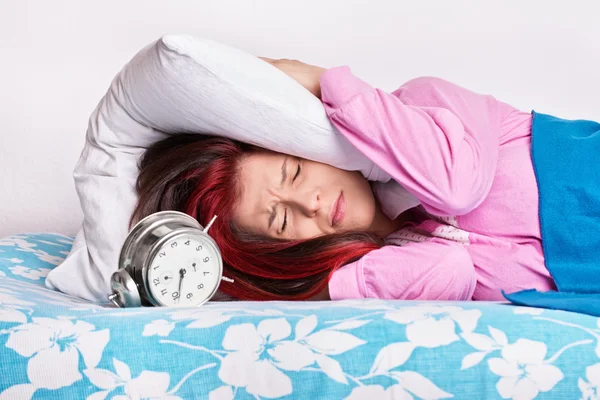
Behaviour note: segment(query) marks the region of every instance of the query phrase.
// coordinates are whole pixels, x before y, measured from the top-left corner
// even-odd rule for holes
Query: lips
[[[342,191],[339,196],[332,205],[330,213],[330,222],[332,227],[337,225],[343,220],[345,213],[345,200]]]

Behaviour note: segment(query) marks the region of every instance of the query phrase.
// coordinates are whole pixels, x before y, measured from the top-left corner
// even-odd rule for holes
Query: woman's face
[[[241,194],[240,202],[234,211],[234,222],[241,230],[270,237],[292,240],[306,239],[344,231],[357,231],[372,230],[378,211],[373,193],[367,180],[357,171],[352,172],[339,169],[329,165],[274,152],[261,152],[247,155],[240,163],[239,175]]]

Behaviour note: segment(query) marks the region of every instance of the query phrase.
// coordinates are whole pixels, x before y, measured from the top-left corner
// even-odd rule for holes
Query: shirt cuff
[[[362,259],[346,265],[334,271],[328,283],[329,294],[331,300],[356,299],[365,297],[364,282],[362,289],[359,282],[362,282]]]
[[[321,94],[321,99],[328,113],[333,113],[339,108],[356,96],[373,90],[373,88],[367,83],[352,74],[351,69],[347,66],[341,66],[329,69],[322,73],[320,78]]]

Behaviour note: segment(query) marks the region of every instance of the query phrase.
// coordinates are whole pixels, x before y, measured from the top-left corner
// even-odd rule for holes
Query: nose
[[[312,217],[316,216],[321,206],[321,193],[317,190],[307,190],[305,191],[297,191],[294,193],[290,193],[288,198],[286,202],[289,206],[297,208],[300,212],[308,217]]]

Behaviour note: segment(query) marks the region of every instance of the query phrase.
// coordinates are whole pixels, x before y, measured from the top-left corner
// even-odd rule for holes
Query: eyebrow
[[[288,156],[285,156],[281,169],[282,177],[280,184],[282,188],[287,178],[287,162]],[[276,216],[276,208],[274,208],[274,209],[271,213],[268,222],[268,229],[270,229],[273,222]]]

